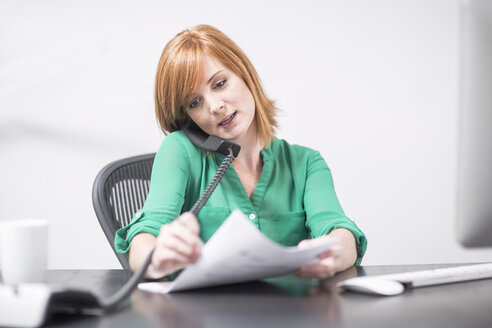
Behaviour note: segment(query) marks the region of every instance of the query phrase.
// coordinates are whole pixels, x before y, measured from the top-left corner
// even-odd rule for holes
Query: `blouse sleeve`
[[[142,209],[135,213],[129,225],[117,231],[115,238],[115,246],[117,251],[121,253],[128,252],[132,238],[139,233],[150,233],[157,237],[162,225],[169,223],[180,214],[183,204],[190,173],[190,163],[186,149],[175,135],[169,134],[163,141],[161,146],[156,155],[152,170],[150,187],[148,196]]]
[[[367,241],[365,235],[356,225],[353,221],[346,217],[337,198],[335,191],[331,172],[324,160],[318,152],[313,152],[308,161],[304,200],[306,215],[306,224],[313,238],[315,238],[329,233],[333,230],[339,228],[344,228],[352,232],[355,238],[357,246],[357,256],[356,265],[360,264],[367,247]]]

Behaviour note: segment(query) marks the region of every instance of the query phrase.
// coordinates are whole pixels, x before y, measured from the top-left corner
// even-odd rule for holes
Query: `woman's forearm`
[[[143,263],[146,259],[148,255],[155,246],[156,242],[156,237],[151,234],[147,233],[141,233],[136,235],[132,239],[131,246],[129,252],[129,261],[130,267],[132,271],[137,271],[141,267]],[[145,277],[153,279],[160,278],[153,275],[150,267],[146,273]]]
[[[197,219],[191,212],[186,212],[182,214],[171,223],[162,225],[158,238],[148,233],[142,233],[135,235],[132,239],[129,255],[130,268],[135,271],[141,267],[151,251],[155,249],[152,257],[152,261],[147,270],[145,277],[151,279],[159,279],[197,261],[200,255],[203,244],[199,236],[200,227]]]
[[[332,231],[329,236],[338,238],[339,243],[342,247],[342,252],[339,260],[337,264],[336,271],[339,272],[344,270],[354,265],[356,261],[357,257],[357,253],[355,237],[353,235],[349,230],[343,228],[339,228]]]

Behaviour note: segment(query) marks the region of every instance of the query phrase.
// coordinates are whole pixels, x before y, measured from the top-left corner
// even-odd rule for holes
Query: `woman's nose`
[[[210,113],[212,114],[216,114],[222,112],[224,108],[224,102],[220,99],[215,99],[210,102]]]

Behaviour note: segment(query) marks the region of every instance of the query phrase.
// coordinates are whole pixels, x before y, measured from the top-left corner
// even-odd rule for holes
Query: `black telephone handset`
[[[118,309],[123,301],[131,294],[143,277],[151,261],[154,250],[152,250],[142,265],[120,289],[120,290],[110,297],[102,299],[90,291],[80,290],[72,290],[68,289],[53,291],[48,295],[50,301],[38,304],[45,309],[43,309],[45,317],[59,312],[68,313],[107,313],[112,312]],[[219,167],[215,175],[207,186],[201,196],[196,202],[190,211],[196,216],[207,201],[221,180],[231,163],[238,155],[240,150],[240,146],[217,137],[208,135],[191,120],[187,120],[181,128],[194,145],[211,152],[217,152],[226,156]]]
[[[234,159],[239,154],[240,146],[215,136],[209,135],[205,132],[192,120],[188,120],[182,127],[183,132],[186,134],[192,143],[201,148],[209,151],[216,152],[226,155],[226,157],[219,167],[216,173],[200,197],[196,202],[190,211],[192,213],[196,216],[209,198],[224,175],[226,171]]]
[[[230,148],[232,151],[234,158],[238,155],[240,150],[240,146],[238,145],[220,138],[212,135],[209,135],[205,132],[192,120],[188,120],[183,124],[182,129],[183,131],[194,145],[206,150],[220,153],[226,156],[230,155]]]

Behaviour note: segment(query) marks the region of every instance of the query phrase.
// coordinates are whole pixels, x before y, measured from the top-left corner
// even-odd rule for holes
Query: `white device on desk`
[[[0,326],[17,327],[37,327],[42,325],[51,314],[62,313],[99,314],[104,313],[104,303],[94,294],[88,291],[70,289],[52,288],[44,284],[32,283],[26,283],[16,286],[0,285]]]
[[[365,276],[348,279],[337,284],[337,286],[349,291],[359,292],[384,296],[388,296],[397,295],[403,293],[405,288],[413,288],[468,281],[475,280],[492,278],[492,263],[486,263],[484,264],[479,264],[417,271],[393,274],[374,276]]]
[[[0,285],[0,325],[7,325],[11,327],[34,327],[39,326],[45,321],[46,311],[50,296],[50,292],[45,285],[38,284],[29,284],[29,286],[23,286],[16,288],[6,285]]]

